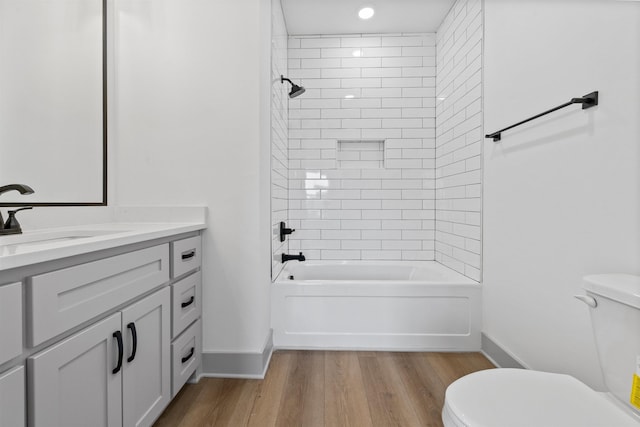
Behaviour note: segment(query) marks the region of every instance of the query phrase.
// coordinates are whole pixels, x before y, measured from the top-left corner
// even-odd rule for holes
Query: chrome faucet
[[[15,216],[16,212],[27,209],[31,209],[33,207],[25,207],[8,212],[9,217],[5,223],[0,212],[0,235],[15,234],[19,234],[23,232]],[[21,184],[8,184],[10,185],[0,186],[0,195],[9,191],[15,190],[24,195],[27,194],[33,194],[34,190],[29,186]]]

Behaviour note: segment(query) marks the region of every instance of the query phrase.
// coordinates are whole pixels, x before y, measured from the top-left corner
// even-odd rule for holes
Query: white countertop
[[[201,230],[206,228],[206,224],[202,222],[168,223],[150,223],[115,222],[109,223],[44,229],[40,230],[24,231],[23,234],[0,236],[0,271],[92,252],[151,240],[189,232]]]

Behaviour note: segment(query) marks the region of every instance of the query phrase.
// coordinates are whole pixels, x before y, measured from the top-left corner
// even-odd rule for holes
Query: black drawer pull
[[[193,347],[191,347],[189,354],[181,359],[182,363],[183,364],[187,362],[194,354],[195,348]]]
[[[185,302],[182,302],[181,305],[182,308],[185,308],[191,305],[195,301],[195,297],[193,296],[191,296],[189,300]]]
[[[118,357],[117,366],[112,370],[112,374],[116,374],[117,373],[121,370],[124,352],[123,345],[122,333],[120,331],[116,331],[113,333],[113,337],[116,338],[118,347]]]
[[[192,258],[196,255],[196,251],[195,249],[191,249],[193,250],[183,252],[181,255],[181,259],[184,261],[188,260]]]
[[[127,328],[131,331],[132,337],[132,350],[131,355],[127,358],[127,362],[130,363],[134,360],[136,355],[137,349],[137,332],[136,328],[135,323],[132,322],[127,325]]]

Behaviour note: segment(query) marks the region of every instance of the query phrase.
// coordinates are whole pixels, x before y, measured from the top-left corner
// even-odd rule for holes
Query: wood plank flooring
[[[426,353],[303,351],[277,351],[273,355],[265,380],[202,378],[198,384],[187,384],[157,421],[154,427],[252,426],[257,427],[322,426],[330,427],[403,426],[442,426],[441,413],[446,387],[458,378],[472,372],[495,367],[480,353]]]

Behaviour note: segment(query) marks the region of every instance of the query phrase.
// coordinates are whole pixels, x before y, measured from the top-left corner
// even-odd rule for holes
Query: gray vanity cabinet
[[[198,375],[201,358],[202,313],[201,240],[199,232],[191,231],[104,249],[103,251],[23,265],[3,273],[6,283],[0,282],[0,427],[150,427],[188,379]]]
[[[75,426],[148,426],[156,419],[170,400],[170,290],[166,287],[161,290],[135,303],[33,356],[28,359],[28,368],[31,374],[29,388],[31,407],[30,425],[37,426],[53,425],[70,427]]]

